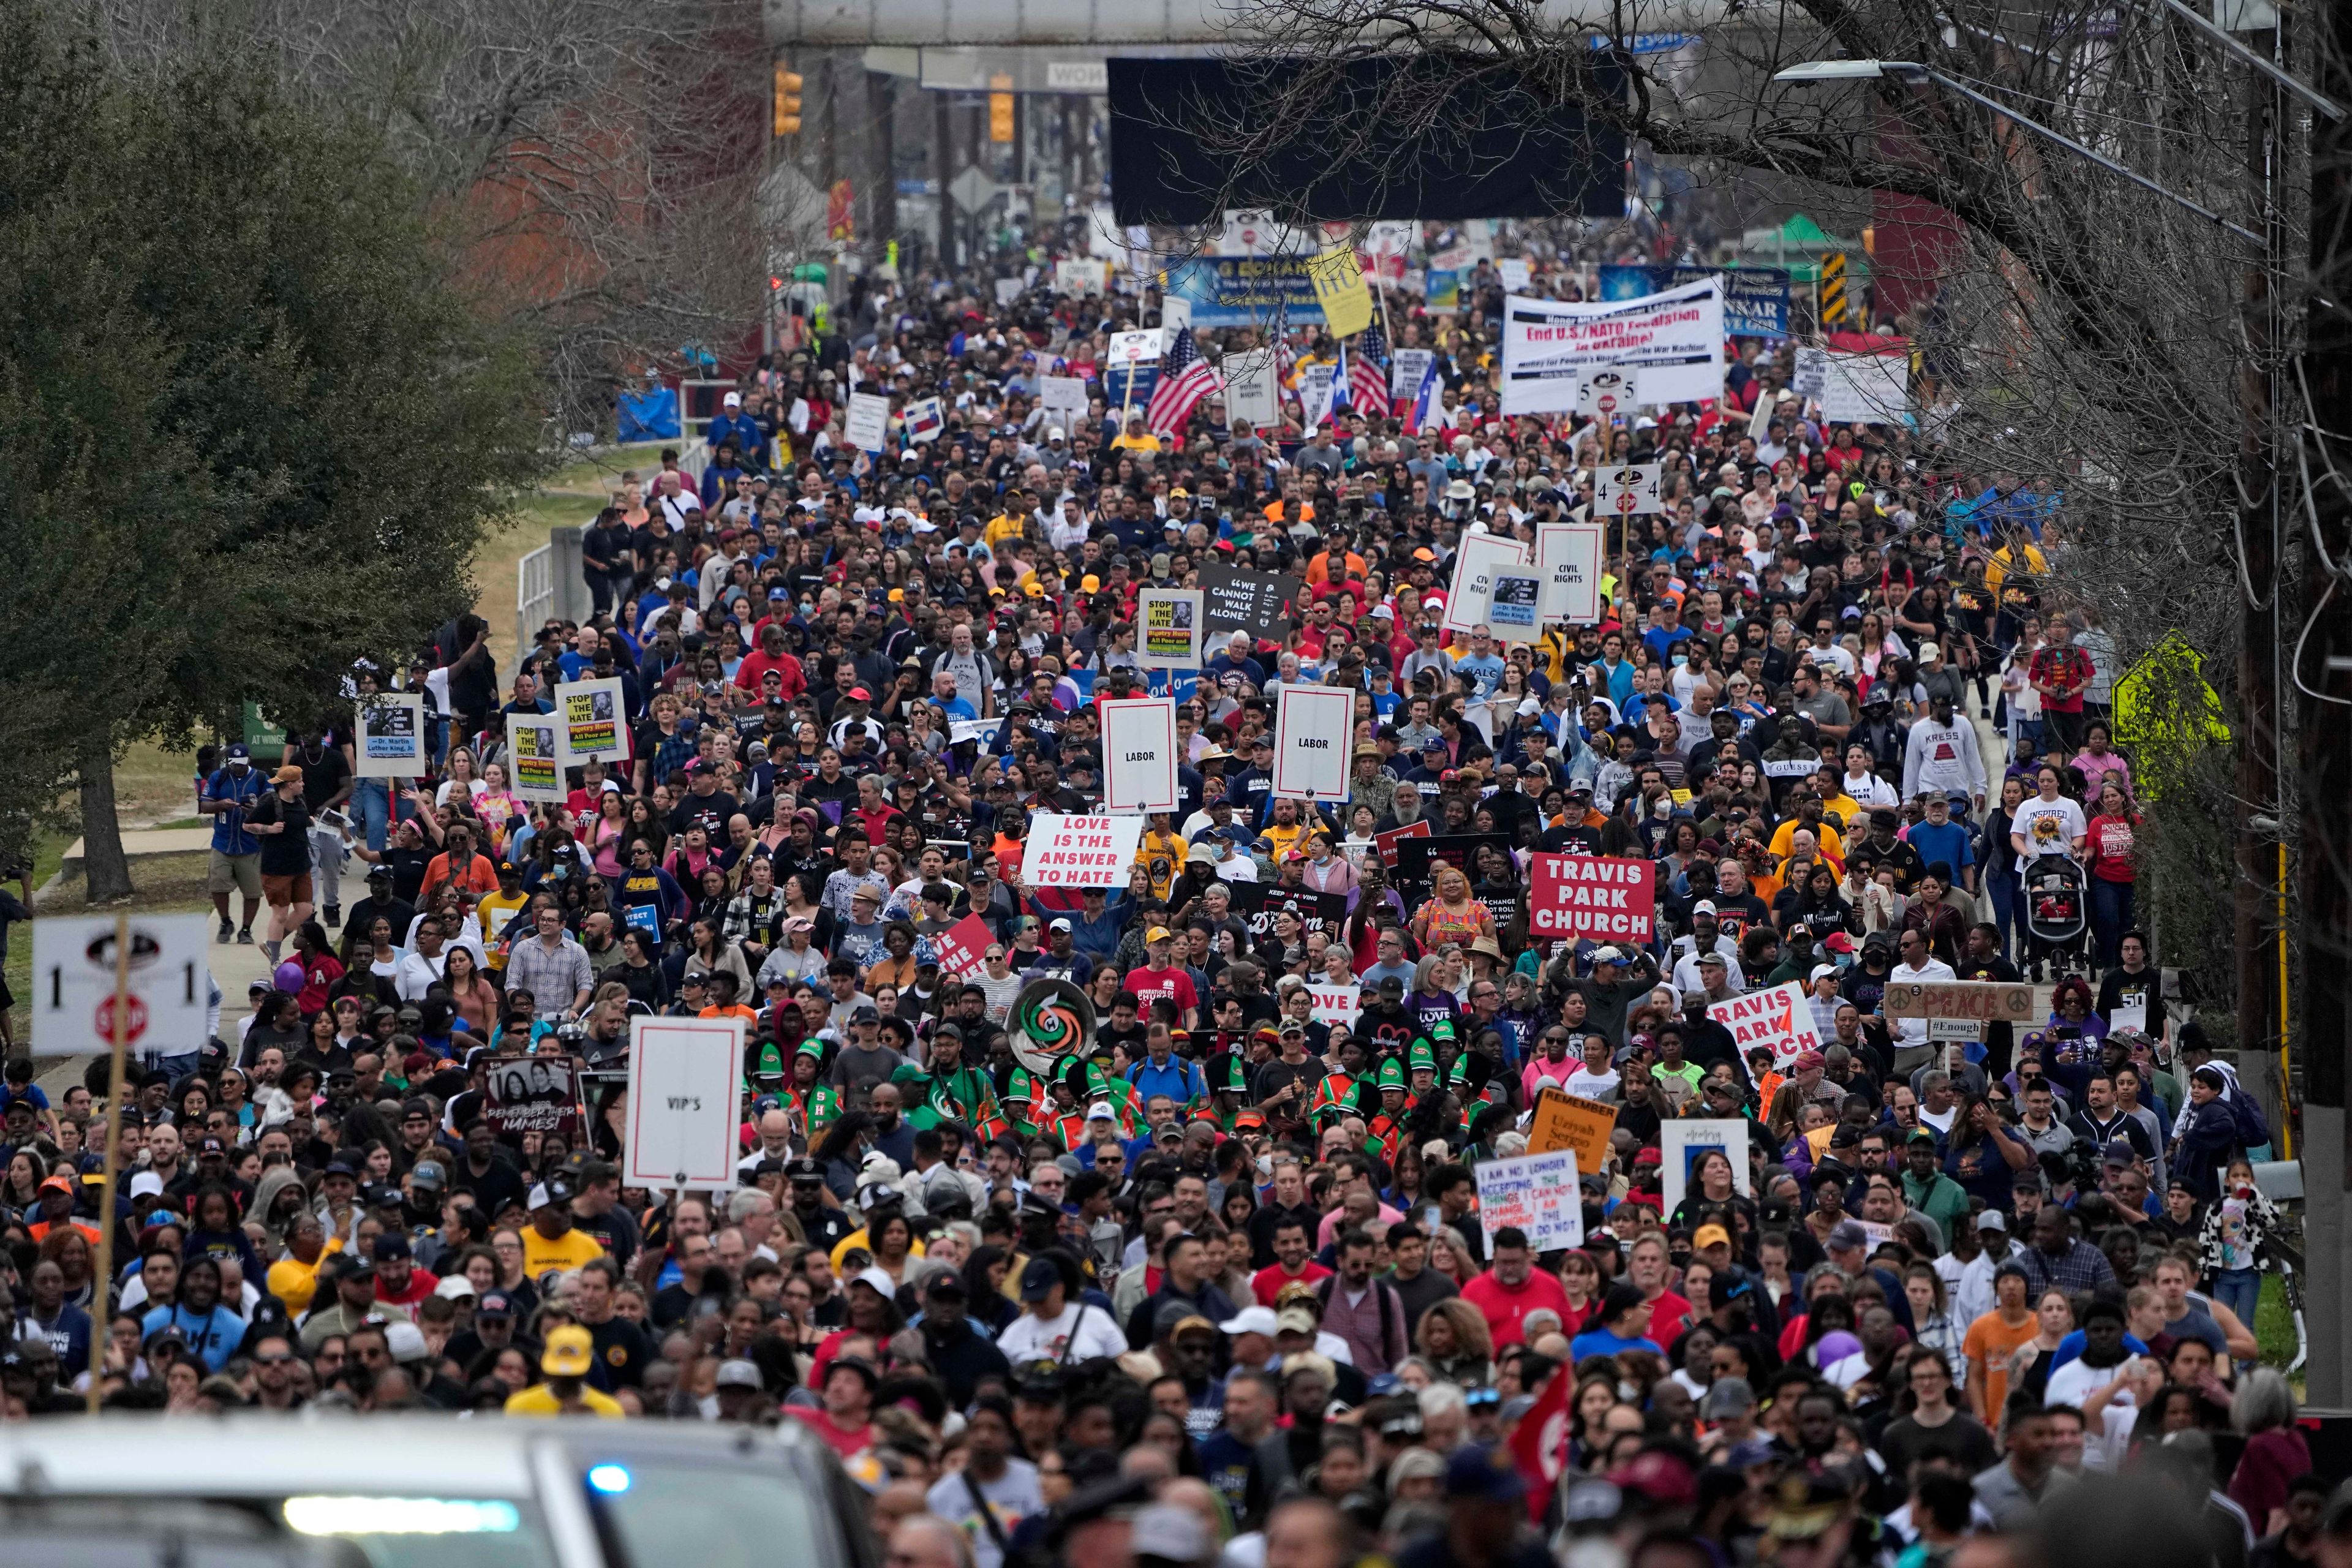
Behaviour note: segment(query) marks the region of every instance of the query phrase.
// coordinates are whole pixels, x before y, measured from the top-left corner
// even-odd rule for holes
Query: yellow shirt
[[[317,1290],[317,1273],[326,1259],[342,1248],[341,1237],[330,1238],[316,1262],[306,1264],[290,1256],[271,1264],[267,1272],[267,1282],[269,1292],[284,1303],[291,1319],[299,1320],[309,1309]]]
[[[1174,882],[1187,858],[1189,847],[1181,838],[1171,832],[1167,834],[1147,833],[1140,839],[1138,851],[1138,863],[1145,868],[1150,880],[1151,897],[1163,901],[1171,897]]]
[[[843,1259],[853,1250],[872,1250],[867,1230],[862,1227],[843,1237],[830,1252],[829,1259],[837,1273],[841,1269]],[[910,1245],[908,1257],[920,1258],[924,1256],[924,1249],[920,1241],[912,1241]]]
[[[510,1415],[557,1416],[566,1413],[563,1406],[547,1384],[542,1384],[511,1395],[504,1405],[504,1413]],[[588,1413],[601,1418],[625,1418],[626,1413],[615,1400],[593,1388],[583,1385],[579,1397]]]
[[[1110,443],[1111,448],[1153,453],[1162,450],[1162,444],[1157,436],[1148,430],[1139,435],[1132,436],[1122,433]]]
[[[1024,536],[1025,523],[1022,519],[1006,512],[993,519],[983,529],[983,541],[992,552],[1008,540],[1018,540]]]
[[[488,967],[494,972],[502,972],[509,955],[499,941],[512,916],[528,903],[528,896],[519,891],[510,898],[498,890],[482,896],[477,906],[488,957]]]
[[[1287,853],[1300,846],[1308,830],[1307,824],[1297,824],[1286,827],[1277,824],[1268,824],[1260,836],[1270,847],[1269,858],[1278,866]]]
[[[2048,571],[2046,559],[2036,546],[2029,543],[2025,547],[2023,563],[2020,564],[2011,548],[2006,544],[1994,553],[1987,568],[1984,581],[1987,590],[1998,593],[2004,575],[2013,567],[2029,575],[2041,575]]]
[[[572,1270],[604,1254],[603,1245],[577,1227],[552,1240],[543,1237],[532,1225],[522,1227],[526,1277],[535,1281],[550,1269]]]

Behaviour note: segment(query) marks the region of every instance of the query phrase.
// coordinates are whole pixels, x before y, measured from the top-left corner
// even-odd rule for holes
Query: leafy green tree
[[[0,0],[0,43],[14,64],[0,95],[0,263],[20,295],[0,327],[0,458],[30,519],[28,591],[10,595],[7,647],[27,659],[0,726],[14,762],[0,812],[20,832],[68,777],[79,779],[92,900],[129,892],[105,763],[131,737],[228,724],[248,698],[291,725],[328,719],[355,658],[400,661],[472,603],[471,556],[544,459],[542,395],[526,340],[478,307],[436,232],[421,189],[389,157],[377,131],[299,105],[244,68],[206,59],[134,75],[28,0]]]

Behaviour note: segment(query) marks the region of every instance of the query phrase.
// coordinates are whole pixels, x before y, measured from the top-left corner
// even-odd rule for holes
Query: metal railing
[[[518,653],[535,645],[539,628],[552,611],[556,602],[551,570],[553,552],[552,545],[543,545],[523,555],[518,565],[518,582],[515,647]]]

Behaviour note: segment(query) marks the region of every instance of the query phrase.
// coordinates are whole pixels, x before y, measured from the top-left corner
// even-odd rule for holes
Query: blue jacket
[[[724,414],[709,421],[706,434],[714,460],[720,444],[732,439],[744,467],[756,470],[765,468],[766,444],[758,423],[747,415],[739,412],[731,416]]]

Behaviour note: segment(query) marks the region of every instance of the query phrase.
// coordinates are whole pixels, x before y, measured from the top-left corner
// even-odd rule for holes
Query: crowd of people
[[[54,1100],[18,1060],[0,1095],[0,1418],[74,1411],[93,1375],[109,1409],[412,1410],[797,1425],[847,1463],[898,1564],[975,1568],[1067,1558],[1073,1531],[1115,1507],[1131,1557],[1202,1565],[1535,1562],[1597,1539],[1713,1562],[1938,1563],[1978,1532],[2015,1531],[2095,1472],[2146,1470],[2204,1503],[2217,1562],[2305,1563],[2340,1522],[2254,1330],[2282,1217],[2256,1184],[2264,1113],[2165,986],[2136,909],[2134,763],[2111,727],[2116,651],[2094,609],[2053,592],[2066,520],[2053,484],[1958,474],[1904,428],[1830,425],[1791,392],[1788,344],[1736,340],[1722,398],[1605,420],[1497,415],[1499,272],[1480,262],[1456,316],[1396,311],[1351,357],[1433,350],[1439,391],[1419,412],[1369,378],[1316,430],[1234,423],[1213,391],[1181,408],[1106,393],[1107,333],[1157,322],[1154,298],[861,288],[810,350],[762,363],[705,431],[708,462],[625,474],[583,536],[592,617],[554,621],[503,671],[472,616],[348,688],[425,694],[430,772],[359,778],[348,719],[260,757],[229,745],[203,772],[221,942],[262,942],[275,971],[207,1042],[159,1046],[119,1085],[100,1063]],[[630,1024],[660,1014],[745,1021],[741,1158],[733,1187],[671,1194],[621,1181]],[[1663,512],[1608,520],[1602,616],[1515,643],[1441,625],[1464,538],[1590,516],[1597,468],[1663,462]],[[1032,814],[1099,811],[1105,773],[1095,700],[1165,690],[1178,701],[1178,808],[1150,816],[1118,886],[1076,889],[1024,871]],[[1614,1108],[1609,1159],[1581,1175],[1582,1241],[1548,1248],[1480,1214],[1480,1167],[1528,1152],[1534,1104],[1550,1089]],[[1220,566],[1292,581],[1280,621],[1221,636],[1197,676],[1141,668],[1133,599]],[[587,678],[621,681],[629,756],[570,769],[563,803],[519,795],[504,724]],[[1610,856],[1646,868],[1656,914],[1646,940],[1550,939],[1531,931],[1528,891],[1538,855]],[[1299,685],[1355,693],[1351,798],[1320,805],[1277,795],[1268,765],[1276,704]],[[1952,1041],[1882,1005],[1898,982],[2054,982],[2046,1016]],[[1822,1047],[1739,1049],[1716,1005],[1795,981]],[[2035,918],[2028,876],[2062,861],[2087,884],[2078,941]],[[492,1071],[521,1057],[571,1113],[517,1130]],[[847,397],[893,398],[881,451],[846,443]],[[1688,1118],[1739,1132],[1673,1171],[1665,1130]],[[1335,351],[1311,329],[1279,335],[1288,386]],[[1092,384],[1083,421],[1042,411],[1045,374]],[[1040,979],[1076,988],[1055,1038],[1023,1003]],[[108,1215],[95,1176],[110,1120],[126,1176]],[[974,915],[987,934],[968,973],[946,934]],[[1574,288],[1538,255],[1538,291]]]

